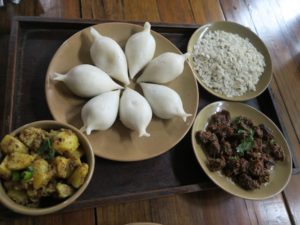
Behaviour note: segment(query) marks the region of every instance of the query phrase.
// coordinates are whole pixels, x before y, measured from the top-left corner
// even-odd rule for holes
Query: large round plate
[[[163,120],[159,119],[154,116],[147,130],[152,136],[139,138],[136,132],[134,132],[124,127],[118,119],[112,127],[106,131],[97,131],[88,136],[96,155],[108,159],[119,161],[134,161],[148,159],[159,155],[169,150],[181,140],[190,128],[194,120],[197,111],[198,103],[198,93],[197,84],[192,71],[188,63],[185,63],[185,68],[183,74],[167,85],[178,93],[181,96],[185,111],[194,115],[188,118],[186,124],[181,118],[175,118],[168,120]],[[82,63],[92,64],[89,52],[92,40],[89,32],[90,28],[87,28],[78,32],[65,41],[55,54],[48,68],[45,84],[46,95],[49,108],[55,120],[71,124],[78,128],[82,126],[80,114],[81,108],[88,100],[79,98],[74,95],[61,83],[54,82],[49,78],[53,72],[65,73],[73,67]],[[143,29],[141,26],[124,23],[105,23],[92,26],[104,35],[114,39],[124,48],[127,39],[133,34]],[[181,53],[173,44],[161,35],[152,31],[157,46],[155,56],[165,52]],[[139,87],[135,87],[133,83],[130,86],[140,91]]]
[[[210,93],[218,97],[226,100],[235,101],[245,101],[256,97],[262,93],[268,86],[272,78],[272,64],[270,55],[267,48],[260,38],[248,28],[241,25],[233,22],[223,21],[218,21],[202,26],[195,31],[191,37],[188,44],[187,51],[192,52],[194,46],[197,42],[199,38],[203,38],[207,32],[212,31],[220,30],[231,33],[236,34],[243,38],[247,38],[252,45],[264,56],[265,63],[266,65],[263,73],[259,81],[256,85],[256,91],[249,91],[240,96],[229,97],[223,94],[218,93],[204,83],[200,77],[200,76],[195,70],[194,73],[198,81],[204,89],[205,89]],[[192,55],[189,59],[192,63]]]
[[[271,197],[282,191],[288,183],[291,176],[292,168],[292,162],[289,147],[285,139],[280,131],[272,121],[262,113],[251,107],[246,104],[222,101],[218,101],[211,104],[202,109],[196,118],[192,130],[192,142],[195,155],[202,168],[205,172],[212,180],[216,184],[224,190],[236,196],[248,199],[257,200]],[[211,116],[213,114],[224,109],[230,112],[232,118],[242,115],[249,118],[257,125],[263,123],[271,130],[277,143],[282,146],[285,153],[285,161],[276,163],[271,173],[270,182],[265,185],[263,185],[258,189],[251,191],[245,190],[235,184],[228,178],[217,172],[211,172],[206,165],[207,157],[202,147],[196,142],[195,133],[200,130],[205,130],[208,124],[208,120]]]

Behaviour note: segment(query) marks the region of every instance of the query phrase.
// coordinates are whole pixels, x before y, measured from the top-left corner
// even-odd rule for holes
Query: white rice
[[[192,63],[201,80],[210,88],[212,88],[215,92],[228,96],[226,97],[240,96],[249,91],[256,91],[256,86],[264,70],[265,63],[263,55],[250,43],[248,39],[244,39],[238,35],[222,31],[209,31],[204,36],[198,40],[194,47],[192,55],[193,61]]]

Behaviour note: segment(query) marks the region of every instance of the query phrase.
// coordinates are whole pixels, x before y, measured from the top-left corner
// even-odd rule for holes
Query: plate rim
[[[200,85],[208,92],[213,95],[224,100],[234,101],[235,102],[242,101],[246,101],[257,97],[263,93],[269,86],[273,78],[273,66],[271,56],[269,51],[267,47],[260,37],[249,28],[241,24],[235,22],[229,21],[216,21],[214,22],[208,23],[201,26],[196,29],[191,36],[188,42],[187,48],[187,52],[188,52],[192,53],[188,60],[195,76],[195,77]],[[255,36],[257,40],[263,47],[266,54],[266,58],[265,62],[269,62],[270,64],[270,68],[271,72],[269,76],[270,76],[266,85],[259,91],[249,91],[240,96],[237,96],[229,97],[223,94],[214,91],[210,88],[200,79],[198,74],[195,70],[192,63],[192,55],[193,47],[195,44],[192,40],[196,39],[197,36],[204,35],[204,33],[208,31],[210,27],[217,25],[221,25],[222,24],[227,24],[238,27],[239,29],[243,29]],[[244,95],[248,93],[254,93],[247,97]]]
[[[231,195],[250,200],[261,200],[270,198],[282,192],[286,187],[289,183],[292,173],[292,156],[290,148],[286,139],[281,131],[275,123],[267,116],[262,112],[255,108],[247,104],[238,102],[234,102],[219,100],[221,101],[216,101],[209,104],[204,107],[204,108],[200,110],[196,117],[192,128],[191,135],[191,140],[194,154],[199,165],[204,172],[211,180],[214,183],[220,188]],[[262,116],[272,124],[282,138],[284,142],[287,147],[287,151],[284,152],[288,155],[289,168],[289,174],[285,182],[276,192],[266,195],[263,197],[258,197],[249,195],[245,195],[236,193],[229,188],[224,188],[218,181],[214,179],[212,175],[218,172],[211,172],[205,164],[201,162],[201,158],[197,152],[197,147],[204,152],[205,157],[203,161],[207,161],[207,156],[202,148],[197,142],[195,136],[196,129],[200,130],[196,127],[196,123],[199,119],[201,114],[205,110],[213,105],[220,104],[220,103],[241,105],[252,110]],[[228,181],[226,182],[231,182],[228,177],[218,174],[221,178]],[[236,187],[244,191],[248,191],[236,185],[238,184],[233,183]],[[251,193],[251,190],[248,192]],[[255,189],[258,190],[260,189]]]
[[[190,122],[186,129],[180,136],[169,148],[165,150],[149,156],[132,159],[125,159],[113,157],[110,157],[106,155],[104,156],[100,154],[96,151],[94,151],[95,156],[105,159],[120,162],[134,162],[146,160],[151,159],[164,154],[176,146],[187,134],[191,129],[193,125],[195,118],[196,118],[199,104],[199,96],[198,83],[191,65],[187,59],[185,62],[185,66],[188,66],[190,69],[192,74],[192,78],[195,84],[196,98],[197,100],[195,105],[193,108],[195,109],[194,112],[190,118]],[[45,93],[47,105],[50,112],[54,120],[61,122],[69,123],[65,121],[62,121],[58,119],[49,103],[49,93],[47,92],[47,88],[49,81],[50,68],[52,67],[53,60],[58,54],[64,46],[68,41],[70,39],[75,37],[79,35],[86,30],[92,27],[94,28],[98,26],[107,25],[123,25],[130,26],[136,28],[142,29],[144,26],[138,23],[121,22],[114,21],[110,22],[97,23],[93,25],[88,26],[80,30],[73,34],[64,41],[58,48],[55,52],[50,61],[47,69],[44,83],[45,87],[44,91]],[[151,33],[154,33],[169,44],[173,48],[173,52],[180,54],[183,54],[179,48],[173,43],[163,35],[151,29]],[[152,22],[151,27],[152,29]]]

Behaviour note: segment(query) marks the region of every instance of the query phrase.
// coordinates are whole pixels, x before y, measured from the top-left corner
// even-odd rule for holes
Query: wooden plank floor
[[[165,225],[185,225],[214,224],[220,224],[224,225],[239,224],[247,225],[256,224],[291,224],[280,195],[265,201],[247,201],[237,198],[218,190],[218,191],[188,194],[171,197],[157,199],[130,203],[118,204],[107,206],[97,208],[98,225],[117,225],[137,221],[150,221],[164,224]]]
[[[270,89],[277,104],[277,108],[289,138],[291,146],[296,151],[296,156],[300,161],[300,147],[299,143],[300,127],[300,87],[300,0],[189,0],[121,0],[65,0],[42,0],[38,1],[22,0],[21,4],[17,5],[7,3],[6,7],[0,9],[0,33],[8,34],[12,16],[16,15],[92,19],[103,19],[159,22],[185,24],[201,24],[224,19],[237,22],[248,27],[259,35],[266,44],[271,54],[273,65],[274,78],[270,85]],[[161,223],[165,225],[228,224],[300,224],[300,180],[299,176],[293,176],[290,183],[283,193],[265,201],[249,201],[234,197],[220,190],[178,195],[163,198],[106,205],[95,209],[89,209],[38,217],[28,217],[8,218],[0,217],[0,224],[50,224],[61,225],[70,223],[77,224],[120,225],[131,222],[144,221]],[[0,82],[0,90],[5,79],[6,58],[8,38],[3,35],[0,39]]]

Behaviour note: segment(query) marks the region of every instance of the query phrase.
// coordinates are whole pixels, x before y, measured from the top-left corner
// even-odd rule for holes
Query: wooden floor
[[[12,16],[18,15],[68,18],[97,19],[106,19],[132,21],[143,21],[184,24],[203,24],[214,21],[223,20],[235,21],[248,27],[259,35],[266,44],[271,54],[273,65],[274,78],[271,83],[270,90],[277,104],[277,108],[292,147],[296,153],[296,158],[300,161],[300,102],[299,98],[300,94],[300,0],[147,0],[68,0],[64,1],[54,0],[22,0],[19,6],[8,3],[4,8],[0,8],[0,46],[1,56],[7,55],[8,36]],[[163,198],[106,205],[101,207],[38,217],[27,217],[21,216],[17,218],[0,217],[0,224],[51,224],[55,225],[76,224],[120,225],[131,222],[146,221],[168,225],[229,224],[300,224],[300,175],[295,175],[283,193],[265,201],[250,201],[231,196],[220,190],[178,195]],[[0,57],[0,89],[3,89],[3,81],[6,75],[6,65],[8,60],[4,57]]]

